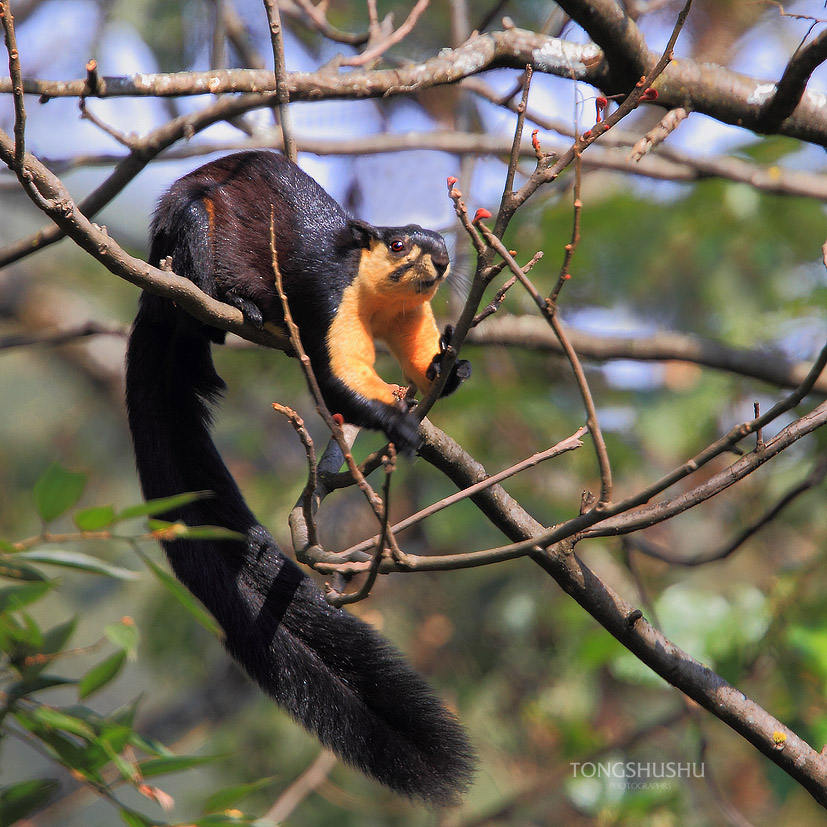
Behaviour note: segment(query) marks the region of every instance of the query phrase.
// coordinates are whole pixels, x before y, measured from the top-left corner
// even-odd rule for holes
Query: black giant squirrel
[[[398,792],[438,806],[455,803],[470,782],[474,760],[465,733],[419,674],[376,631],[346,611],[331,606],[315,583],[285,554],[251,512],[210,437],[211,410],[225,386],[212,364],[211,344],[224,342],[225,332],[199,322],[168,299],[144,291],[128,344],[126,393],[129,422],[143,494],[149,500],[187,492],[208,491],[212,494],[161,516],[190,525],[218,525],[244,535],[246,540],[162,540],[175,575],[211,612],[223,629],[226,649],[263,690],[340,757]],[[443,344],[429,302],[450,265],[442,236],[415,225],[393,228],[375,227],[351,217],[311,178],[280,154],[255,151],[231,155],[209,163],[178,180],[161,199],[152,224],[150,263],[157,266],[170,258],[173,272],[188,278],[209,295],[239,307],[253,325],[283,324],[283,309],[276,289],[269,238],[272,214],[278,262],[290,309],[328,408],[353,424],[384,431],[399,449],[410,452],[418,447],[418,421],[409,413],[402,388],[384,383],[374,370],[374,338],[384,339],[408,378],[425,392],[439,371]],[[467,362],[459,361],[446,381],[449,393],[471,372]]]

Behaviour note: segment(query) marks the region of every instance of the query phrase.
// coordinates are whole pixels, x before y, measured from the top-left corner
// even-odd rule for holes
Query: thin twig
[[[342,31],[331,25],[322,11],[308,0],[292,0],[305,14],[315,30],[326,38],[336,42],[356,46],[361,46],[369,40],[369,33],[354,33]]]
[[[14,25],[14,20],[8,0],[0,3],[0,18],[4,31],[4,39],[8,56],[9,73],[11,82],[14,106],[14,150],[13,157],[7,164],[14,171],[21,185],[38,207],[46,211],[55,205],[43,196],[32,181],[32,176],[26,165],[26,149],[25,138],[26,116],[24,101],[24,88]]]
[[[13,14],[7,0],[0,2],[0,18],[3,26],[5,44],[8,56],[9,73],[11,82],[15,116],[14,129],[15,144],[14,163],[14,169],[19,175],[24,168],[25,152],[25,130],[26,116],[24,102],[24,89],[17,45]]]
[[[689,111],[682,107],[678,107],[666,113],[657,125],[647,132],[632,148],[627,159],[632,162],[639,162],[645,155],[658,146],[689,116]]]
[[[88,120],[127,149],[132,150],[138,145],[138,139],[133,135],[129,135],[118,130],[108,124],[88,109],[86,97],[81,97],[77,103],[83,119]]]
[[[283,138],[284,153],[289,160],[295,163],[297,159],[297,154],[289,108],[290,96],[285,59],[283,35],[278,0],[264,0],[264,5],[267,13],[274,60],[274,72],[276,87],[276,97],[279,116],[279,123]]]
[[[33,333],[13,333],[6,336],[0,337],[0,351],[21,347],[27,347],[36,345],[59,346],[92,336],[105,335],[117,336],[125,339],[128,333],[127,327],[120,325],[106,325],[95,322],[87,322],[71,329]]]
[[[260,820],[265,823],[280,824],[284,823],[301,803],[326,780],[337,762],[336,756],[328,750],[322,750],[302,774],[287,787]]]
[[[574,253],[580,240],[580,226],[582,207],[581,195],[582,177],[582,158],[580,153],[576,152],[574,161],[575,173],[572,232],[570,240],[564,247],[564,256],[559,273],[557,282],[550,295],[548,301],[552,309],[556,308],[560,292],[564,284],[571,278],[570,267]]]
[[[326,405],[310,361],[301,341],[299,330],[292,316],[287,295],[284,290],[281,272],[278,263],[278,256],[275,239],[274,209],[271,205],[270,244],[275,283],[284,313],[284,323],[288,331],[292,347],[300,363],[318,411],[340,448],[357,485],[364,494],[377,516],[381,521],[383,509],[381,501],[357,467],[349,447],[345,441],[340,423],[336,421]]]
[[[529,64],[525,68],[522,85],[522,94],[520,102],[517,106],[517,116],[510,159],[508,164],[502,199],[504,199],[513,193],[513,184],[519,159],[530,88],[534,68]]]
[[[581,363],[550,301],[542,296],[510,253],[495,234],[480,221],[476,223],[489,245],[506,261],[511,270],[529,293],[560,342],[562,348],[572,368],[587,414],[587,423],[595,448],[600,471],[601,483],[600,495],[594,507],[599,510],[611,500],[612,484],[612,474],[608,453],[599,423],[593,398]]]
[[[722,560],[729,557],[762,529],[774,520],[793,502],[804,493],[820,485],[827,475],[827,455],[822,455],[811,472],[806,478],[786,492],[773,506],[724,545],[705,554],[692,557],[675,557],[641,537],[623,537],[626,541],[632,544],[637,550],[646,555],[677,566],[688,567],[695,567]]]
[[[363,494],[381,525],[386,519],[386,508],[381,498],[377,495],[364,476],[355,461],[340,424],[333,416],[326,405],[310,361],[302,344],[298,328],[292,317],[287,296],[284,290],[276,249],[274,208],[271,204],[270,239],[270,246],[275,283],[284,313],[284,322],[289,334],[293,349],[298,358],[319,413],[342,451],[343,456],[357,486]],[[404,561],[406,557],[404,553],[398,546],[392,533],[385,538],[395,560]]]
[[[430,517],[442,510],[457,503],[473,497],[482,491],[541,463],[583,446],[581,438],[587,431],[587,427],[581,427],[572,435],[553,446],[537,453],[503,470],[440,500],[393,525],[391,529],[393,533],[397,534]],[[365,551],[375,545],[379,538],[378,535],[341,552],[342,559],[351,559],[354,555]]]
[[[364,66],[379,57],[391,47],[405,38],[414,27],[429,4],[430,0],[418,0],[406,19],[397,29],[382,41],[370,47],[360,54],[342,61],[342,65],[356,67]]]
[[[318,469],[314,444],[302,418],[297,412],[287,406],[277,403],[272,403],[273,409],[286,417],[298,435],[305,449],[308,466],[308,478],[301,496],[302,508],[307,535],[307,539],[310,544],[316,545],[319,541],[313,506],[314,500],[314,495],[318,485]]]
[[[381,526],[381,531],[376,540],[373,555],[365,581],[357,591],[352,593],[337,593],[331,590],[327,594],[328,602],[336,606],[340,606],[361,601],[369,595],[377,578],[385,549],[389,544],[389,540],[393,535],[393,531],[389,527],[389,505],[391,477],[396,467],[397,455],[391,444],[384,463],[385,475],[383,489],[383,497],[385,508]],[[406,561],[406,556],[395,558],[397,562],[404,565]]]

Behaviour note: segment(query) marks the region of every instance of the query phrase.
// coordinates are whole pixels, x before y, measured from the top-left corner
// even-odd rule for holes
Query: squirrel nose
[[[431,255],[432,262],[437,273],[438,278],[442,279],[449,266],[449,258],[446,250],[442,249],[443,250],[434,250]]]

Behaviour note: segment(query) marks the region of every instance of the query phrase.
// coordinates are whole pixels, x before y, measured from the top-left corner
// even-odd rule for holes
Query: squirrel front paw
[[[439,344],[439,351],[433,358],[426,372],[426,378],[432,381],[441,376],[443,367],[443,359],[453,337],[454,329],[452,325],[446,325]],[[470,362],[466,360],[457,360],[454,364],[442,390],[441,397],[445,397],[453,393],[464,381],[470,377],[472,370]]]
[[[412,458],[422,443],[419,433],[419,420],[410,413],[410,406],[404,398],[400,398],[390,407],[390,411],[383,424],[383,430],[390,441],[394,443],[397,453]]]

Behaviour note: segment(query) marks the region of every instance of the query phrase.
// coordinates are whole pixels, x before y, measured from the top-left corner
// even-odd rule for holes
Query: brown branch
[[[278,0],[263,0],[267,15],[274,60],[274,71],[277,107],[279,116],[279,123],[283,140],[284,153],[288,159],[295,163],[297,159],[297,155],[289,109],[290,95],[287,83],[287,72],[285,62],[284,46]]]
[[[122,325],[107,325],[91,321],[66,330],[40,331],[33,333],[13,333],[0,337],[0,351],[22,347],[28,347],[37,345],[58,346],[75,342],[81,339],[93,336],[108,335],[124,338],[129,334],[127,328]]]
[[[315,545],[319,543],[317,527],[315,520],[315,505],[314,498],[318,485],[318,468],[313,441],[305,426],[304,421],[297,412],[287,406],[272,402],[272,408],[287,418],[299,437],[305,450],[308,467],[308,478],[300,498],[306,542],[311,545]]]
[[[576,153],[574,161],[575,168],[572,231],[570,239],[564,248],[564,255],[556,284],[549,296],[548,302],[551,308],[556,308],[559,295],[565,283],[571,276],[569,271],[572,259],[580,240],[580,223],[582,208],[581,194],[582,186],[582,157],[581,153]]]
[[[343,60],[341,65],[357,67],[364,66],[384,54],[387,50],[407,36],[416,24],[418,20],[429,4],[430,0],[418,0],[404,22],[393,32],[379,42],[372,45],[359,55]]]
[[[642,139],[633,147],[629,154],[629,161],[638,162],[648,153],[663,142],[690,114],[686,109],[679,107],[666,113],[656,126],[646,133]]]
[[[635,609],[607,586],[573,553],[544,553],[534,555],[533,559],[557,581],[559,585],[621,643],[656,673],[724,722],[798,782],[823,806],[827,806],[827,757],[820,754],[781,722],[710,669],[684,652],[644,619]]]
[[[795,111],[801,100],[812,73],[827,59],[827,29],[825,29],[808,44],[797,49],[789,61],[772,95],[762,107],[761,115],[768,129],[776,128]]]
[[[783,724],[712,671],[684,652],[642,618],[638,612],[611,589],[574,554],[564,546],[532,554],[532,559],[608,631],[652,670],[728,725],[808,790],[819,803],[827,807],[827,760]],[[528,546],[542,529],[502,488],[496,487],[481,493],[475,501],[490,520],[514,540],[522,539]],[[485,470],[455,443],[430,427],[425,430],[427,439],[421,455],[441,469],[458,485],[465,486],[484,476]]]
[[[701,158],[663,146],[654,154],[635,162],[628,161],[628,150],[639,137],[616,129],[606,134],[580,158],[585,170],[611,170],[662,180],[693,182],[715,178],[745,183],[758,190],[773,193],[827,200],[827,176],[813,172],[799,172],[774,165],[763,165],[728,156]],[[321,139],[310,136],[298,136],[296,140],[298,150],[324,156],[381,154],[423,149],[460,155],[487,155],[507,157],[513,141],[497,135],[436,130],[427,132],[383,133],[351,139]],[[159,162],[262,147],[281,149],[284,143],[275,136],[269,142],[259,136],[247,140],[223,142],[201,142],[166,150],[154,160]],[[87,166],[114,166],[126,160],[124,155],[92,154],[60,158],[40,158],[57,175]],[[574,134],[559,121],[540,117],[537,113],[527,112],[527,118],[564,134]],[[520,158],[536,158],[532,145],[524,141],[520,148]],[[4,183],[0,175],[0,189],[17,188],[18,183],[9,179]],[[566,149],[562,144],[554,143],[549,147],[553,154]]]
[[[694,488],[675,497],[614,516],[581,533],[581,537],[615,536],[650,527],[671,518],[707,500],[725,490],[751,473],[802,437],[827,424],[827,403],[823,403],[813,411],[797,420],[766,443],[760,452],[755,451],[739,459],[723,471],[713,475]]]
[[[201,321],[239,335],[251,341],[284,350],[290,345],[282,332],[269,327],[260,330],[246,323],[240,310],[218,301],[199,290],[190,280],[151,266],[127,253],[103,229],[89,220],[74,202],[60,180],[46,168],[32,155],[27,152],[23,171],[30,176],[38,197],[38,204],[61,231],[114,274],[148,291],[171,299]],[[9,166],[14,160],[14,141],[0,129],[0,159]]]
[[[811,365],[791,363],[782,353],[768,348],[740,349],[676,332],[657,332],[647,336],[603,336],[570,329],[567,334],[579,357],[600,361],[619,359],[650,362],[685,362],[759,380],[781,388],[795,388],[804,381],[810,369]],[[472,344],[496,345],[563,354],[562,346],[544,321],[534,316],[499,315],[469,333],[467,341]],[[813,386],[815,392],[827,395],[827,377],[819,377]]]
[[[756,520],[740,532],[731,540],[721,547],[700,555],[691,557],[675,557],[642,538],[627,538],[634,548],[646,555],[677,566],[694,567],[726,559],[780,515],[786,508],[803,494],[822,484],[827,474],[827,455],[823,455],[806,478],[791,488],[770,508]]]
[[[812,386],[827,364],[827,346],[824,347],[804,382],[792,393],[758,418],[738,425],[690,459],[639,491],[621,500],[602,504],[549,529],[539,529],[523,540],[484,551],[425,559],[438,561],[435,568],[470,567],[514,559],[549,547],[587,537],[621,535],[640,528],[648,527],[709,499],[745,477],[804,437],[827,424],[827,401],[783,429],[758,452],[749,453],[720,473],[712,476],[691,490],[667,502],[641,508],[656,496],[697,471],[713,459],[731,450],[739,442],[793,408],[812,390]],[[426,441],[420,455],[447,472],[451,469],[447,462],[462,450],[443,435]],[[509,526],[508,514],[500,514],[499,505],[494,513],[485,512],[490,520],[508,535],[513,534],[502,526]],[[426,435],[435,433],[433,426],[429,424]],[[460,479],[448,474],[458,485]],[[441,450],[432,450],[437,443]]]
[[[601,477],[601,492],[595,507],[599,509],[610,500],[612,488],[612,473],[608,453],[599,423],[593,397],[580,361],[550,301],[542,297],[498,237],[481,222],[476,222],[487,242],[508,265],[511,270],[527,290],[557,338],[574,374],[587,416],[587,425],[594,445]],[[579,211],[575,213],[574,232],[578,232]]]
[[[356,46],[360,46],[368,41],[369,33],[358,33],[344,32],[331,25],[322,11],[308,0],[294,0],[295,4],[303,11],[306,17],[302,21],[326,38],[335,42]]]
[[[292,101],[393,96],[458,81],[494,68],[522,69],[529,63],[538,71],[587,82],[610,92],[628,88],[628,78],[613,78],[601,50],[592,44],[582,45],[515,28],[504,31],[477,35],[456,49],[446,50],[422,63],[392,69],[369,71],[358,70],[340,75],[327,69],[313,73],[290,73],[287,84]],[[688,59],[675,59],[666,67],[657,86],[659,94],[658,104],[670,108],[682,107],[758,132],[786,135],[827,146],[827,113],[819,95],[805,91],[795,111],[776,128],[762,116],[762,105],[775,90],[775,83]],[[100,78],[98,96],[169,96],[232,93],[272,94],[275,88],[271,71],[234,69],[221,71],[154,74]],[[80,97],[89,94],[86,78],[69,81],[53,81],[23,78],[24,92],[46,99],[65,96]],[[249,100],[236,106],[242,111],[272,103],[269,99],[256,102]],[[0,77],[0,94],[12,92],[11,80]]]
[[[627,87],[631,86],[648,71],[652,62],[649,50],[642,34],[635,23],[627,15],[620,3],[610,0],[559,0],[558,4],[567,14],[573,20],[583,27],[592,39],[601,49],[611,69],[613,75],[624,80]]]
[[[4,40],[8,56],[9,79],[13,100],[15,116],[14,126],[15,150],[12,169],[19,173],[23,168],[25,152],[25,126],[26,118],[24,104],[24,88],[17,46],[13,15],[7,2],[0,2],[0,18],[4,32]]]
[[[508,165],[503,191],[503,199],[513,194],[513,185],[521,149],[522,137],[533,70],[530,64],[525,67],[522,85],[522,97],[516,108],[517,115],[510,158]]]
[[[390,494],[390,486],[392,474],[396,467],[397,455],[391,444],[388,455],[384,459],[383,463],[385,474],[383,489],[384,508],[381,523],[381,531],[376,540],[372,559],[365,579],[362,585],[355,593],[344,593],[328,589],[326,597],[332,605],[341,606],[361,601],[367,597],[375,584],[386,547],[396,547],[393,543],[393,530],[389,528]],[[397,562],[404,563],[408,559],[406,554],[403,558],[398,558]]]
[[[395,535],[432,516],[442,510],[466,499],[472,498],[482,491],[541,463],[583,446],[582,437],[588,430],[582,427],[569,437],[550,448],[535,454],[503,470],[440,500],[393,525],[390,529]],[[377,535],[340,553],[342,559],[352,560],[354,556],[366,551],[376,544],[379,539]],[[409,560],[414,556],[408,555]]]
[[[331,752],[327,750],[322,750],[304,772],[287,787],[260,820],[276,824],[280,824],[286,821],[298,806],[325,781],[337,762],[337,757]]]
[[[88,120],[127,149],[132,150],[138,145],[139,140],[133,135],[129,135],[117,130],[97,116],[87,107],[87,99],[83,97],[79,99],[79,108],[82,119]]]

